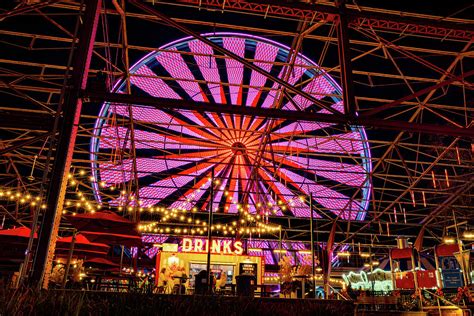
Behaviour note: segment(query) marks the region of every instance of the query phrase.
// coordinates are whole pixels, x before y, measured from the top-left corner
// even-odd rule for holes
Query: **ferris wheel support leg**
[[[85,0],[86,7],[83,16],[83,23],[80,29],[79,41],[73,56],[73,68],[71,79],[68,83],[68,88],[65,92],[63,101],[58,110],[58,116],[62,115],[62,121],[56,147],[55,159],[51,170],[50,179],[46,195],[46,209],[43,214],[39,228],[37,245],[31,273],[31,283],[39,288],[48,288],[49,276],[51,271],[59,225],[61,218],[69,172],[78,129],[79,120],[82,106],[82,100],[78,92],[86,88],[93,47],[95,41],[98,22],[103,0]]]
[[[343,99],[345,114],[350,116],[354,116],[356,112],[356,105],[353,84],[352,63],[350,55],[350,46],[348,30],[348,22],[346,14],[344,14],[345,10],[345,0],[336,1],[340,13],[338,16],[337,29],[338,49],[338,53],[342,85]]]

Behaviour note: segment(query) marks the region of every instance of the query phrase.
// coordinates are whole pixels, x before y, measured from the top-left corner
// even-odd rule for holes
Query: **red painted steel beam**
[[[122,104],[133,104],[150,106],[158,109],[185,110],[207,112],[215,112],[229,114],[256,116],[268,118],[284,119],[298,121],[308,121],[355,125],[385,130],[403,131],[439,135],[446,135],[458,137],[474,138],[474,128],[461,128],[453,126],[419,123],[413,123],[402,121],[396,121],[359,117],[344,115],[335,115],[322,113],[302,111],[292,111],[279,109],[248,107],[229,104],[215,104],[202,102],[172,99],[157,98],[149,96],[142,96],[112,93],[108,93],[89,91],[83,91],[82,96],[85,102],[106,102]]]
[[[469,25],[458,23],[451,21],[438,20],[420,17],[396,15],[396,14],[359,10],[348,8],[346,13],[351,27],[371,28],[408,34],[431,36],[446,38],[453,38],[465,40],[471,40],[474,36],[474,25]],[[174,0],[173,3],[179,3],[215,9],[245,12],[260,14],[264,16],[283,17],[311,21],[332,21],[339,12],[336,7],[322,4],[314,4],[299,2],[289,2],[270,0],[256,0],[252,1],[234,0]]]
[[[79,96],[79,91],[86,88],[88,74],[102,5],[102,0],[85,0],[86,7],[83,18],[83,22],[79,36],[79,42],[73,57],[73,69],[68,91],[66,92],[62,108],[63,119],[61,125],[54,163],[52,169],[46,197],[46,203],[47,207],[43,214],[38,235],[38,241],[34,259],[31,281],[40,287],[47,288],[53,259],[57,235],[63,207],[68,178],[67,177],[71,164],[79,123],[82,105],[82,100]]]

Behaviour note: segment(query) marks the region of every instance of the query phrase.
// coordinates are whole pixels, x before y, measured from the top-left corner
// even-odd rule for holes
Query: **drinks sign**
[[[223,240],[212,240],[211,245],[211,253],[218,254],[230,254],[241,255],[243,252],[243,246],[241,241]],[[208,240],[197,239],[187,238],[183,238],[182,243],[181,252],[188,252],[207,253],[209,248]]]

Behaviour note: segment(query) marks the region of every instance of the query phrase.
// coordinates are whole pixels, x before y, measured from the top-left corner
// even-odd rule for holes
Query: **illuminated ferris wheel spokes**
[[[313,205],[323,213],[350,219],[363,219],[369,195],[368,174],[370,170],[369,151],[363,129],[354,127],[347,131],[334,124],[276,119],[212,112],[158,109],[139,105],[131,107],[135,123],[136,175],[139,180],[139,195],[143,206],[158,205],[174,208],[206,210],[210,204],[211,173],[220,181],[219,185],[212,184],[215,192],[212,204],[219,212],[238,213],[238,204],[249,204],[248,211],[254,213],[264,210],[283,216],[310,217],[307,199],[303,202],[298,198],[313,193]],[[235,60],[216,55],[211,47],[194,39],[183,39],[147,56],[130,70],[133,94],[158,97],[239,106],[266,108],[274,107],[279,98],[278,85],[258,72],[246,68]],[[124,159],[118,163],[100,159],[101,155],[105,157],[116,148],[130,148],[127,126],[119,126],[104,118],[96,123],[97,138],[92,142],[93,161],[101,161],[95,167],[97,178],[105,182],[104,188],[131,181],[133,159]],[[240,56],[252,60],[254,64],[275,76],[284,77],[288,49],[279,44],[260,38],[237,34],[216,34],[208,37],[214,42]],[[343,112],[340,89],[330,77],[304,56],[298,55],[287,81],[339,112]],[[281,108],[288,110],[310,110],[329,114],[304,97],[295,95],[281,99]],[[105,103],[100,117],[128,120],[130,115],[127,105]],[[107,201],[112,205],[118,205],[119,198]],[[263,135],[267,135],[265,146],[261,144]],[[118,90],[125,89],[123,82]]]

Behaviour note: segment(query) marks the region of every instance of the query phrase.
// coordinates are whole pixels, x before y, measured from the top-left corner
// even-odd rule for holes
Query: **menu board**
[[[242,274],[251,275],[257,276],[257,271],[258,267],[257,263],[246,262],[242,262],[239,266],[239,274],[242,275]]]
[[[463,285],[463,279],[462,272],[458,269],[453,269],[449,270],[443,270],[441,271],[443,280],[443,287],[446,288],[455,288],[462,287]]]

